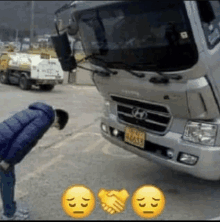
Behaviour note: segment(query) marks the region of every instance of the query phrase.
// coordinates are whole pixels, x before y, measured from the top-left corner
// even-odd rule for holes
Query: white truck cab
[[[220,59],[220,1],[164,1],[109,1],[85,2],[80,1],[73,4],[72,17],[73,21],[71,35],[78,33],[81,37],[83,48],[93,67],[93,80],[97,88],[105,100],[103,116],[101,122],[101,129],[103,137],[119,147],[160,164],[207,180],[220,180],[220,174]]]

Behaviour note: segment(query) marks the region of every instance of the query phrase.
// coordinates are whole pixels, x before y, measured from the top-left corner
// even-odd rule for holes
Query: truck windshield
[[[79,30],[83,47],[86,54],[100,53],[99,57],[106,60],[108,68],[113,68],[120,69],[123,62],[129,64],[137,70],[145,71],[146,70],[155,70],[151,67],[157,66],[160,71],[174,71],[186,69],[192,67],[198,61],[198,53],[187,14],[184,2],[180,1],[154,1],[130,2],[115,2],[110,5],[100,7],[95,9],[91,9],[79,12],[78,16]],[[96,60],[91,63],[97,64]]]

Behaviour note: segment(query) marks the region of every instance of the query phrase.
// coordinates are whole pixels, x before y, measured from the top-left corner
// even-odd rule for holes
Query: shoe
[[[16,211],[22,214],[29,214],[29,210],[26,208],[20,206],[18,207],[17,207]],[[2,216],[3,214],[3,209],[1,212]]]
[[[18,208],[17,211],[22,214],[27,214],[25,215],[29,214],[29,213],[28,209],[24,208]]]
[[[4,215],[1,216],[1,220],[27,220],[29,218],[28,211],[27,211],[24,209],[20,209],[15,212],[15,213],[12,217],[8,217]]]

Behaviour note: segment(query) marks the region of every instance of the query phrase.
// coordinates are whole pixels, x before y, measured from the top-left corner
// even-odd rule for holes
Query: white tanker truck
[[[6,52],[1,55],[0,60],[0,79],[1,83],[6,84],[14,84],[19,85],[21,89],[26,90],[31,89],[31,86],[34,85],[39,86],[43,90],[52,90],[56,84],[63,84],[63,71],[58,60],[50,57],[50,55],[42,54],[32,54],[22,53]]]

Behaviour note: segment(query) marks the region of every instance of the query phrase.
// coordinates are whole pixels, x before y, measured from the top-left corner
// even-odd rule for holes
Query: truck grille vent
[[[171,119],[171,115],[166,107],[159,105],[153,104],[148,102],[144,102],[128,99],[115,96],[111,96],[112,100],[116,102],[117,102],[117,115],[120,121],[144,128],[154,133],[159,133],[161,134],[165,132],[169,124]],[[135,109],[141,112],[145,111],[144,112],[148,115],[145,117],[140,119],[135,117],[134,112]]]

